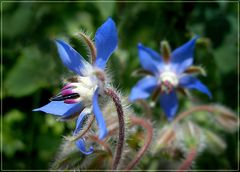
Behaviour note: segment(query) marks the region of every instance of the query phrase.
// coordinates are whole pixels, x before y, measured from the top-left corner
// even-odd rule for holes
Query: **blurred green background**
[[[140,67],[137,55],[137,42],[141,43],[159,52],[159,44],[161,40],[167,39],[173,49],[188,41],[190,37],[196,34],[200,36],[202,41],[196,46],[195,63],[204,67],[208,73],[207,77],[199,77],[212,91],[213,99],[209,100],[200,94],[199,96],[203,102],[218,102],[237,112],[238,107],[237,100],[238,90],[237,86],[238,76],[237,70],[238,66],[238,9],[239,4],[235,2],[230,3],[213,1],[209,3],[203,2],[180,3],[154,2],[150,3],[96,2],[92,3],[86,2],[78,2],[50,3],[46,2],[26,3],[6,2],[1,2],[2,8],[2,61],[1,65],[3,81],[2,86],[3,90],[1,95],[2,107],[2,155],[3,169],[47,169],[54,159],[63,135],[69,134],[74,127],[74,123],[67,123],[56,122],[54,116],[33,112],[32,109],[39,107],[48,103],[48,99],[59,91],[62,85],[61,79],[72,74],[62,65],[53,41],[57,37],[66,40],[86,58],[85,46],[73,35],[82,30],[94,36],[96,29],[110,16],[115,20],[118,29],[119,39],[118,49],[110,59],[108,63],[108,68],[113,77],[113,84],[127,95],[132,87],[140,77],[133,77],[132,72]],[[238,162],[237,155],[237,134],[228,134],[222,133],[222,137],[227,141],[227,149],[217,155],[207,151],[202,153],[195,163],[195,169],[237,169]],[[144,169],[152,168],[150,164]],[[159,162],[161,157],[155,157]],[[180,110],[185,110],[182,106]]]

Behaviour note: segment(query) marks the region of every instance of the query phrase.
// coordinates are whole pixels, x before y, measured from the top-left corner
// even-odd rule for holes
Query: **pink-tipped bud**
[[[64,101],[64,103],[69,104],[77,103],[81,102],[84,104],[88,104],[90,105],[92,100],[93,94],[95,90],[97,85],[94,80],[90,77],[78,77],[78,82],[70,82],[65,85],[61,90],[61,92],[57,95],[51,98],[50,101]]]
[[[68,83],[68,84],[64,86],[61,90],[61,91],[72,88],[72,89],[77,87],[76,86],[77,83]]]
[[[64,103],[69,104],[79,103],[78,102],[80,101],[77,99],[68,99],[64,100]]]
[[[79,95],[73,88],[75,87],[71,85],[73,84],[69,84],[65,86],[64,86],[59,94],[51,98],[50,101],[64,101],[64,103],[70,104],[79,102],[80,93]]]
[[[61,93],[62,96],[65,96],[75,93],[72,89],[64,89],[66,90],[62,90]]]

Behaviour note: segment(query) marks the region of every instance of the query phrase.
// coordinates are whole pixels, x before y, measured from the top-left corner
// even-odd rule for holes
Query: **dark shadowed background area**
[[[118,29],[119,39],[118,49],[112,56],[108,63],[109,72],[113,75],[113,84],[121,90],[124,94],[128,95],[131,89],[140,77],[133,77],[132,72],[140,67],[137,51],[138,41],[159,52],[160,40],[168,40],[173,50],[187,41],[196,34],[201,37],[196,46],[194,63],[202,66],[207,72],[207,77],[200,76],[201,80],[209,87],[214,97],[210,101],[206,96],[193,92],[200,98],[202,102],[209,103],[213,102],[225,105],[236,112],[238,108],[237,97],[238,93],[237,84],[239,75],[238,70],[238,9],[239,4],[235,2],[230,3],[224,2],[198,3],[166,3],[138,3],[102,2],[97,3],[77,2],[51,3],[45,2],[26,3],[1,2],[2,8],[2,61],[1,65],[3,81],[1,98],[2,102],[2,155],[3,169],[47,169],[53,160],[61,142],[63,136],[70,133],[74,127],[75,123],[65,123],[57,122],[53,116],[38,112],[32,112],[32,109],[45,105],[50,97],[58,93],[62,86],[61,79],[72,74],[62,65],[53,40],[59,38],[68,42],[86,58],[86,52],[84,46],[75,35],[80,30],[90,33],[93,39],[96,29],[110,16],[115,21]],[[236,169],[238,163],[237,134],[218,133],[225,140],[227,145],[226,149],[220,152],[206,150],[197,158],[193,167],[195,169]],[[154,157],[151,161],[147,157],[143,160],[148,163],[142,164],[141,169],[157,169],[156,162],[161,164],[161,157]],[[181,111],[187,108],[189,99],[181,97]],[[159,117],[159,112],[154,117],[156,126],[160,120],[166,120],[164,116]],[[206,118],[202,125],[208,125],[208,119]]]

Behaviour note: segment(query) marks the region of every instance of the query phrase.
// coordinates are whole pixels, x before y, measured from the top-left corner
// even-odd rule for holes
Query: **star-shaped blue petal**
[[[64,65],[71,71],[79,75],[79,76],[90,77],[89,75],[94,75],[93,71],[97,66],[100,70],[104,70],[107,62],[112,53],[116,49],[118,40],[117,35],[117,29],[114,21],[109,17],[104,24],[99,27],[95,35],[95,44],[97,53],[96,60],[92,65],[85,60],[78,52],[67,43],[62,40],[57,40],[55,41],[60,58]],[[78,118],[75,131],[73,133],[74,135],[79,132],[83,124],[84,119],[86,115],[83,111],[85,107],[84,104],[80,98],[71,97],[71,101],[64,101],[73,104],[67,104],[62,101],[53,101],[42,107],[34,110],[35,111],[41,111],[55,115],[59,116],[63,119],[67,119],[73,116],[80,115]],[[100,109],[98,100],[99,92],[99,88],[98,81],[96,81],[96,88],[94,94],[88,99],[92,100],[92,111],[96,118],[99,129],[99,139],[104,139],[107,134],[107,128],[104,119],[103,115]],[[91,146],[87,151],[84,138],[80,138],[76,143],[76,145],[82,153],[87,154],[92,153],[93,149]],[[81,97],[80,93],[75,93],[68,90],[64,92],[67,94],[79,94],[76,96]],[[67,96],[62,93],[61,91],[60,98],[62,100],[62,97],[66,98]],[[91,77],[97,79],[96,75]],[[75,100],[80,102],[76,103],[75,104]],[[66,89],[72,89],[71,88],[63,88]]]
[[[97,51],[97,55],[95,65],[100,68],[103,69],[105,68],[106,63],[113,52],[116,49],[118,40],[117,35],[117,30],[116,26],[114,22],[110,17],[97,31],[95,35],[95,42]]]
[[[58,48],[59,55],[64,65],[70,70],[81,76],[85,75],[84,74],[84,69],[85,71],[87,67],[91,65],[74,49],[68,44],[62,40],[56,40],[57,50]]]
[[[144,99],[148,98],[151,94],[151,93],[157,86],[157,81],[156,77],[150,76],[146,76],[148,77],[145,77],[139,81],[138,82],[132,89],[130,94],[129,99],[130,101],[134,101],[138,99]]]
[[[193,59],[194,51],[195,44],[198,37],[194,37],[194,38],[178,48],[174,50],[171,54],[169,61],[165,61],[158,53],[146,47],[141,44],[138,45],[138,49],[140,62],[143,68],[153,74],[155,76],[149,76],[145,77],[138,82],[132,89],[129,98],[130,101],[134,101],[138,99],[145,99],[149,97],[154,90],[159,89],[160,91],[160,97],[159,101],[162,108],[167,117],[171,121],[174,117],[178,108],[178,101],[176,93],[176,87],[182,87],[186,89],[195,89],[207,95],[211,98],[211,94],[207,87],[200,81],[196,78],[188,74],[184,73],[186,69],[190,67],[193,63]]]
[[[195,45],[196,41],[199,37],[197,36],[195,37],[183,45],[173,51],[171,55],[170,61],[175,68],[175,69],[177,73],[181,73],[193,64],[193,58]]]

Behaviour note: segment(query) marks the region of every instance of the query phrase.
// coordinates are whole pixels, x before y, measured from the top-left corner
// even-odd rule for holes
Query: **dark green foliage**
[[[238,6],[237,2],[233,3],[219,2],[203,3],[171,3],[163,2],[139,3],[101,2],[97,3],[77,2],[52,3],[44,2],[26,3],[6,2],[2,2],[2,71],[3,81],[2,86],[3,90],[1,99],[3,104],[2,117],[3,148],[2,153],[3,169],[47,169],[53,161],[61,142],[62,136],[70,133],[74,127],[74,123],[67,124],[55,121],[54,117],[41,113],[32,112],[32,109],[39,107],[47,103],[49,98],[60,90],[62,77],[70,75],[59,59],[53,40],[59,38],[68,41],[87,59],[86,52],[82,44],[73,35],[82,29],[92,34],[92,39],[98,26],[110,16],[115,20],[119,33],[119,42],[118,49],[108,62],[108,68],[113,77],[114,85],[127,94],[139,78],[131,76],[133,71],[140,68],[137,52],[137,43],[141,42],[145,45],[159,52],[161,40],[169,40],[172,50],[181,45],[196,34],[200,36],[202,41],[198,42],[195,53],[195,63],[203,66],[208,75],[200,78],[209,88],[213,95],[213,99],[209,100],[203,95],[196,93],[196,97],[204,103],[213,102],[218,102],[232,109],[236,112],[239,107],[237,103],[237,89],[238,47],[237,32],[238,26],[237,11]],[[237,143],[236,134],[223,136],[227,141],[227,147],[220,155],[216,155],[206,149],[197,159],[194,168],[199,169],[236,169],[238,164],[237,155]],[[145,169],[162,169],[166,159],[160,162],[160,153],[158,157],[144,157],[143,161],[138,168]],[[154,126],[160,126],[166,120],[159,106],[154,113]],[[179,112],[188,109],[191,101],[180,95],[181,106]],[[211,130],[207,115],[200,119],[199,125],[204,126]],[[129,139],[130,145],[137,147],[137,143]]]

